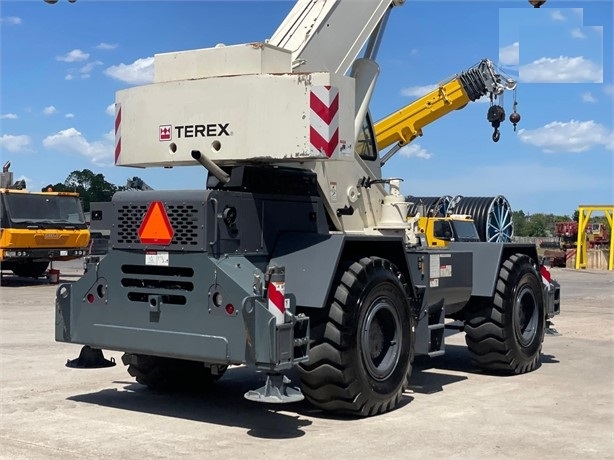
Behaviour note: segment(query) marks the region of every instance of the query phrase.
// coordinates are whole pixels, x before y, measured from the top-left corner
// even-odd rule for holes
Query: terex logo
[[[207,124],[191,125],[175,126],[174,129],[178,138],[206,137],[227,136],[231,136],[228,131],[229,123],[222,124],[218,123],[214,124]]]
[[[160,126],[159,127],[159,141],[167,141],[172,139],[172,126],[170,125],[162,125]]]

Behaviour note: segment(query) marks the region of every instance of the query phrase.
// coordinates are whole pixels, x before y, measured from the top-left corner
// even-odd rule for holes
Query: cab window
[[[372,161],[377,159],[377,151],[375,147],[375,138],[373,132],[371,120],[368,113],[363,123],[356,142],[355,152],[357,153],[362,160]]]

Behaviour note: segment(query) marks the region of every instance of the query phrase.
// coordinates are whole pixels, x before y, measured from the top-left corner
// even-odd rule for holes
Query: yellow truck
[[[13,175],[9,170],[11,162],[6,162],[0,178],[0,264],[2,271],[9,270],[18,276],[36,278],[44,275],[52,261],[61,261],[79,258],[87,254],[90,241],[90,235],[78,193],[49,191],[43,192],[28,192],[24,180],[13,182]]]

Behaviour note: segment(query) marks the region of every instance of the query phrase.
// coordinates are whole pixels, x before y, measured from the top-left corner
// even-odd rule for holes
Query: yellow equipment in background
[[[79,258],[87,254],[90,240],[90,233],[87,225],[78,193],[68,192],[30,192],[25,189],[25,181],[13,182],[12,172],[8,172],[10,161],[3,166],[0,187],[0,264],[2,270],[10,270],[17,276],[37,278],[44,275],[50,263],[55,260],[69,260]]]

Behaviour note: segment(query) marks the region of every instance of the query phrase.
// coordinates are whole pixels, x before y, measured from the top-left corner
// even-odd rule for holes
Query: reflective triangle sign
[[[163,205],[159,200],[151,203],[138,231],[138,236],[143,244],[169,245],[171,243],[174,233],[174,231],[171,225]]]

